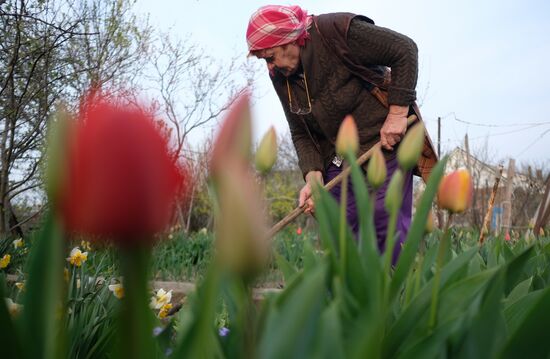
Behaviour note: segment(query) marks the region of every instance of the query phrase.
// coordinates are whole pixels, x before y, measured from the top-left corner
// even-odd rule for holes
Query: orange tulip
[[[471,177],[468,171],[464,169],[453,172],[445,176],[440,184],[438,191],[438,203],[441,208],[446,209],[452,213],[459,213],[464,211],[471,205],[473,190],[473,186]]]
[[[336,151],[339,155],[343,156],[350,152],[356,154],[358,150],[359,144],[358,133],[356,125],[354,120],[351,115],[347,115],[341,125],[337,136],[336,145]]]

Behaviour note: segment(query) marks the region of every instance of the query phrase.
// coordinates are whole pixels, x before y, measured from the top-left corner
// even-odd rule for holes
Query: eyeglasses
[[[308,107],[306,108],[300,108],[300,106],[293,106],[293,103],[291,94],[290,85],[287,77],[286,81],[289,103],[290,111],[292,114],[301,115],[306,115],[311,113],[312,109],[309,93],[306,75],[305,70],[303,72],[303,80],[308,102]]]

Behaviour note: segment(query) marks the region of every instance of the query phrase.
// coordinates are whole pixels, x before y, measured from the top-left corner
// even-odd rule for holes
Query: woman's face
[[[295,43],[292,43],[284,45],[278,46],[256,52],[255,54],[258,58],[266,60],[268,68],[270,72],[276,71],[287,77],[296,72],[300,64],[300,47]]]

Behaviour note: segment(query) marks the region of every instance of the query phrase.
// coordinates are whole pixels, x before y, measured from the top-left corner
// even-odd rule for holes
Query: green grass
[[[188,234],[181,232],[175,232],[169,235],[164,235],[154,247],[153,252],[151,270],[151,278],[160,281],[196,281],[203,278],[214,254],[214,238],[212,232],[199,232]],[[294,226],[290,226],[278,234],[273,240],[274,251],[283,257],[296,268],[303,268],[303,263],[306,243],[315,247],[316,233],[304,232],[300,235],[296,235]],[[118,272],[116,264],[116,254],[112,247],[103,243],[96,243],[92,241],[85,267],[87,272],[93,275],[109,278],[116,276]],[[28,252],[33,242],[33,235],[25,239],[25,247],[16,249],[12,245],[13,239],[5,239],[0,242],[0,258],[8,252],[11,256],[10,264],[4,271],[5,273],[18,274],[23,281]],[[262,287],[273,285],[282,281],[283,276],[277,265],[276,261],[272,260],[264,272],[257,280],[255,285]],[[76,239],[66,246],[67,256],[72,248],[78,246],[82,251],[86,251],[82,244],[80,239]]]

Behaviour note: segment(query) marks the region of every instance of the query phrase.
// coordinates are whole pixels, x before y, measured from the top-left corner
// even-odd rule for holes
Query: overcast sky
[[[316,0],[296,2],[262,1],[192,0],[137,0],[136,12],[150,15],[151,24],[165,30],[171,27],[173,35],[183,37],[188,33],[213,56],[223,59],[246,53],[245,31],[250,15],[260,6],[270,4],[299,5],[311,14],[344,11],[370,16],[379,26],[391,28],[412,38],[419,47],[419,78],[417,90],[422,112],[433,141],[437,141],[437,117],[442,117],[442,149],[449,150],[462,143],[467,132],[471,148],[477,152],[487,142],[492,159],[497,162],[511,157],[522,163],[550,165],[550,20],[550,0],[463,0],[459,1],[427,0],[410,1],[402,0],[370,1],[346,0],[334,1]],[[265,75],[260,77],[257,87],[262,96],[253,107],[255,132],[257,139],[273,124],[279,132],[289,131],[278,99],[270,83],[266,69]]]

